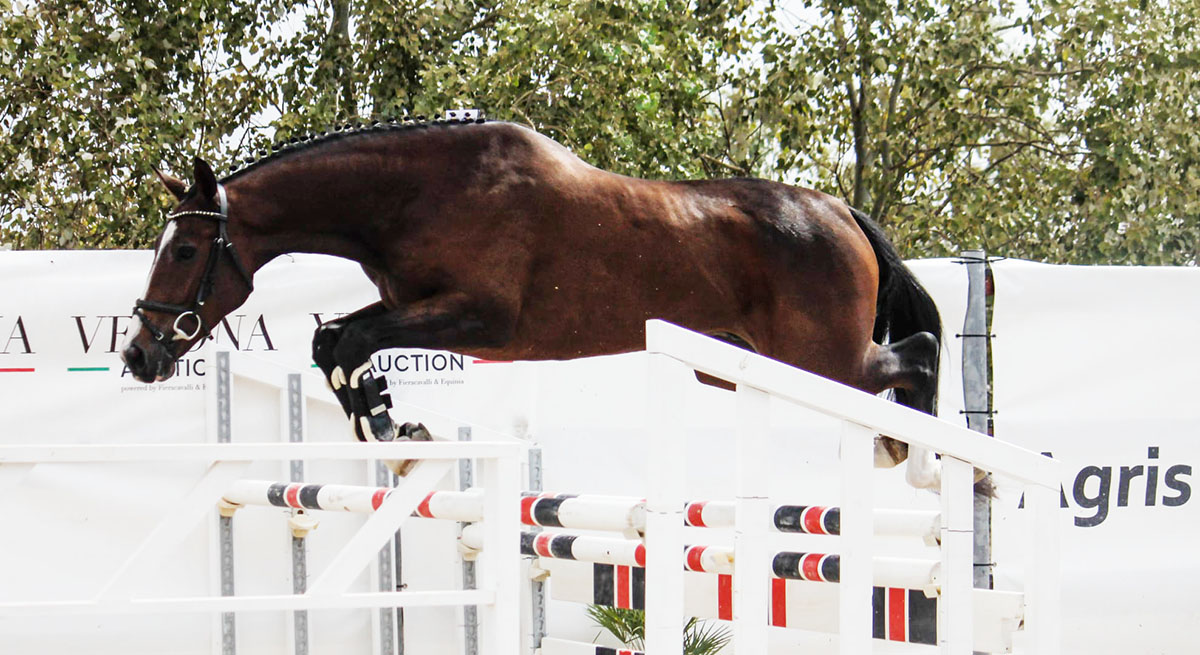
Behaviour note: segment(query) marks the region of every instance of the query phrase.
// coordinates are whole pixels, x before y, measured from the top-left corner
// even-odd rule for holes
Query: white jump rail
[[[765,540],[771,508],[763,472],[769,460],[766,444],[771,396],[843,421],[840,452],[842,473],[841,580],[839,591],[839,648],[842,655],[871,653],[872,470],[874,438],[880,433],[941,454],[942,551],[938,641],[942,654],[971,654],[973,626],[973,466],[1014,480],[1024,487],[1028,528],[1028,555],[1024,586],[1026,643],[1033,653],[1056,654],[1060,648],[1059,532],[1056,518],[1059,507],[1059,462],[662,321],[651,320],[646,327],[649,362],[649,469],[655,471],[647,498],[646,537],[647,555],[645,651],[651,655],[682,654],[684,591],[683,487],[685,438],[680,419],[682,400],[678,386],[667,383],[694,369],[736,384],[738,397],[737,472],[737,510],[734,541],[736,567],[733,580],[734,652],[767,653],[767,589],[771,555]]]
[[[0,481],[15,485],[34,466],[51,463],[203,462],[209,466],[200,479],[171,508],[91,599],[8,601],[0,603],[0,617],[59,615],[94,615],[307,610],[311,609],[471,606],[479,607],[482,626],[491,643],[490,654],[515,655],[520,651],[519,604],[513,600],[520,597],[519,513],[513,501],[521,495],[520,464],[526,451],[523,443],[508,441],[434,442],[411,443],[228,443],[82,445],[0,445]],[[412,471],[342,547],[302,594],[167,597],[139,595],[148,587],[156,566],[165,562],[202,519],[216,515],[218,502],[253,462],[299,460],[404,460],[420,460]],[[352,582],[459,459],[479,459],[481,484],[494,491],[483,498],[483,513],[489,517],[483,536],[487,546],[479,555],[481,573],[478,589],[437,591],[349,592]],[[207,423],[209,441],[226,441],[231,427],[230,397],[217,390],[230,379],[217,377]],[[287,370],[259,360],[239,356],[228,370],[231,374],[280,387],[278,372]],[[329,401],[314,394],[308,399]]]

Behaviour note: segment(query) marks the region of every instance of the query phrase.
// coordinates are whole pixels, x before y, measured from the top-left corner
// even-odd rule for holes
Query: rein
[[[167,215],[168,222],[183,217],[194,217],[217,221],[218,233],[213,240],[195,298],[190,305],[181,305],[141,299],[136,300],[133,312],[142,322],[155,340],[166,346],[174,341],[195,339],[204,328],[204,322],[198,312],[212,292],[217,264],[222,253],[227,253],[235,268],[244,280],[249,290],[253,291],[252,276],[243,265],[227,232],[228,214],[228,203],[224,185],[217,184],[218,212],[195,210],[174,212]],[[143,310],[177,314],[171,329],[174,334],[169,336],[150,321]],[[181,326],[185,319],[195,319],[195,327],[190,334]]]

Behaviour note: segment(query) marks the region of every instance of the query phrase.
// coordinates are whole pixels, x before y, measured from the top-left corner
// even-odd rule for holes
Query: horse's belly
[[[640,351],[645,349],[645,324],[647,320],[662,319],[705,333],[721,331],[741,332],[743,318],[735,314],[734,304],[713,294],[702,294],[686,291],[663,291],[660,285],[657,293],[653,287],[639,293],[630,293],[631,284],[625,284],[620,292],[600,293],[596,290],[572,301],[559,303],[546,303],[544,307],[527,307],[523,309],[512,339],[502,350],[512,359],[566,359]],[[527,300],[526,305],[537,304]]]

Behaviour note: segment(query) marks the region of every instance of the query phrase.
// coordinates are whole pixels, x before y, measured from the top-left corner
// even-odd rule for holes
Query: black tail
[[[851,208],[852,215],[867,237],[877,257],[879,272],[879,289],[877,299],[877,309],[873,335],[876,343],[896,343],[919,332],[930,332],[941,344],[942,326],[940,316],[934,301],[903,262],[899,254],[890,242],[881,227],[860,211]],[[904,390],[897,390],[896,399],[901,404],[912,407]]]
[[[922,331],[930,332],[941,342],[942,330],[940,315],[933,300],[906,266],[880,226],[869,217],[856,209],[851,208],[852,215],[867,237],[876,255],[880,275],[874,338],[876,342],[883,343],[885,339],[893,343]]]

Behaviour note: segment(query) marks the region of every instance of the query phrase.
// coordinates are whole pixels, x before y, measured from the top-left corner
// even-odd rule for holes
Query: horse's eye
[[[196,247],[188,245],[183,245],[178,248],[176,252],[176,259],[180,261],[186,261],[192,259],[196,253]]]

